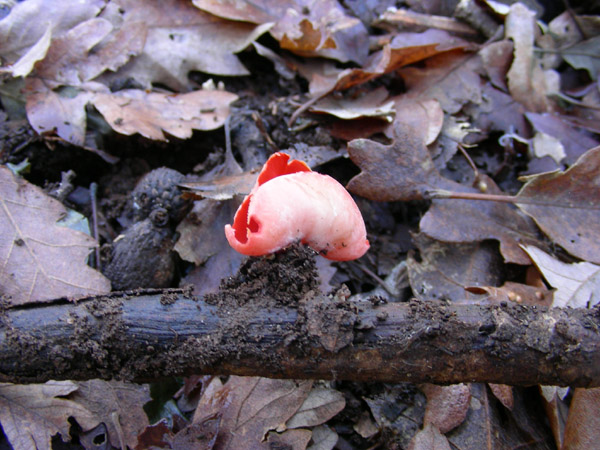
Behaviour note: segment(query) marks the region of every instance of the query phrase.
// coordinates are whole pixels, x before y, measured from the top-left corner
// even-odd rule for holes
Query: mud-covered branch
[[[365,381],[450,383],[474,381],[522,385],[540,384],[600,387],[600,310],[550,309],[511,305],[462,305],[437,302],[420,302],[376,304],[370,302],[350,303],[343,296],[331,297],[309,293],[296,304],[258,307],[251,302],[241,306],[210,304],[180,291],[134,295],[115,295],[71,301],[62,300],[25,307],[5,307],[0,313],[0,380],[15,382],[41,382],[52,379],[124,378],[134,380],[154,380],[166,376],[208,373],[294,378],[340,379]]]

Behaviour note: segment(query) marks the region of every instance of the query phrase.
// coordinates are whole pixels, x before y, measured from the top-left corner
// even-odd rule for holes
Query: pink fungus
[[[257,256],[273,253],[295,242],[302,242],[332,260],[351,260],[361,257],[369,248],[364,221],[356,204],[344,187],[334,179],[328,176],[314,172],[303,162],[296,160],[289,161],[289,155],[279,152],[272,155],[264,166],[253,189],[236,212],[233,225],[225,225],[225,233],[228,241],[235,250],[246,255]]]

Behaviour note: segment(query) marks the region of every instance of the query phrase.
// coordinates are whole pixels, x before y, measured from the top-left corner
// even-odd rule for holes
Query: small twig
[[[294,123],[299,116],[314,104],[318,101],[324,97],[329,94],[329,90],[317,95],[311,99],[306,102],[295,111],[291,116],[287,124],[290,129]]]
[[[263,121],[257,112],[252,112],[251,116],[255,123],[259,131],[265,140],[271,147],[275,152],[281,151],[276,144],[272,139],[265,128]]]
[[[457,147],[465,158],[472,169],[474,173],[475,178],[478,179],[479,177],[479,172],[477,168],[472,159],[464,147],[461,143],[458,143]]]
[[[577,106],[594,110],[600,110],[600,107],[593,105],[587,104],[577,100],[567,95],[560,92],[554,92],[549,95],[552,95],[558,98],[574,105]]]
[[[393,297],[397,296],[397,293],[392,292],[383,279],[376,274],[363,264],[360,262],[356,262],[356,265],[365,273],[379,284],[389,295]]]
[[[64,144],[80,148],[94,153],[110,164],[115,164],[119,162],[120,158],[112,155],[100,149],[84,146],[86,145],[76,145],[58,136],[52,136],[42,135],[43,141],[54,142],[60,142]]]
[[[482,193],[462,192],[450,191],[439,189],[434,189],[427,192],[427,197],[430,199],[460,199],[465,200],[488,201],[517,204],[530,204],[551,207],[559,207],[573,209],[579,209],[578,205],[574,204],[563,204],[555,202],[547,202],[526,198],[521,198],[517,196],[486,194]],[[586,205],[586,209],[600,209],[600,206],[590,205]]]
[[[92,182],[90,186],[90,194],[92,214],[91,213],[92,221],[92,230],[95,241],[99,243],[98,221],[97,198],[97,190],[98,186],[96,182]],[[94,265],[97,270],[101,271],[102,267],[101,268],[100,252],[99,245],[95,247],[95,263]]]

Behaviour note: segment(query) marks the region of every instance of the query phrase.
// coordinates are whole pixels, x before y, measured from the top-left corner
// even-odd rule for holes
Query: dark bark
[[[181,291],[127,295],[120,294],[71,302],[64,300],[20,307],[4,307],[0,312],[0,380],[21,383],[60,379],[121,378],[140,381],[155,380],[167,376],[194,374],[231,374],[269,377],[335,379],[366,381],[451,383],[476,381],[520,385],[538,384],[589,387],[600,386],[600,309],[551,309],[512,305],[461,305],[431,301],[374,305],[369,302],[352,304],[339,297],[308,296],[296,306],[259,307],[250,303],[241,307],[216,306],[193,298]]]

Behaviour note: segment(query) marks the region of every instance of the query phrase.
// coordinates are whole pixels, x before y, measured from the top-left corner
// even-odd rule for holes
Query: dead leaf
[[[311,106],[310,110],[314,112],[318,112],[330,114],[339,118],[347,120],[363,117],[369,117],[380,118],[389,122],[393,121],[394,113],[394,102],[387,99],[388,95],[388,91],[384,87],[380,87],[357,98],[338,98],[330,95]]]
[[[258,177],[259,170],[252,170],[254,171],[244,172],[239,174],[227,175],[213,179],[209,181],[202,181],[181,183],[180,186],[191,191],[190,193],[193,198],[197,197],[220,201],[229,200],[238,195],[244,196],[249,194],[252,188],[255,184]]]
[[[94,105],[100,112],[115,131],[128,135],[138,133],[150,139],[166,140],[163,131],[182,139],[191,137],[193,129],[211,130],[222,126],[229,113],[229,105],[237,99],[236,95],[225,91],[215,90],[201,90],[183,94],[148,93],[141,90],[130,89],[111,93],[97,93],[92,100]]]
[[[522,392],[514,389],[514,406],[513,410],[508,410],[491,396],[485,384],[471,384],[471,396],[470,407],[465,421],[458,427],[446,434],[452,448],[502,449],[526,447],[531,446],[531,442],[538,443],[540,449],[549,449],[553,447],[548,444],[552,439],[547,427],[528,413],[528,399],[524,397]]]
[[[340,412],[345,406],[345,402],[343,394],[337,390],[321,387],[315,387],[310,392],[304,402],[295,414],[286,423],[286,428],[294,428],[309,427],[323,424]]]
[[[46,55],[51,42],[52,35],[52,31],[51,27],[48,27],[37,43],[30,48],[21,58],[8,68],[1,68],[0,72],[4,72],[11,73],[13,77],[25,77],[33,70],[35,63],[43,59]]]
[[[408,448],[410,450],[451,450],[450,444],[447,438],[439,431],[435,425],[429,423],[413,437]]]
[[[565,307],[582,308],[591,307],[600,302],[600,266],[588,262],[584,262],[569,264],[564,263],[556,259],[539,249],[533,246],[523,246],[523,247],[549,284],[556,289],[552,306],[555,307]]]
[[[472,118],[472,126],[487,135],[490,131],[502,131],[506,133],[516,133],[521,136],[526,136],[530,128],[526,120],[524,115],[526,111],[523,105],[515,100],[514,98],[498,89],[494,88],[490,83],[486,83],[482,89],[482,100],[480,104],[468,109],[469,114]]]
[[[506,262],[524,265],[529,265],[531,261],[519,246],[523,243],[540,246],[544,245],[540,239],[538,230],[532,220],[512,205],[496,202],[461,200],[433,200],[432,205],[420,222],[420,231],[432,238],[445,242],[475,242],[487,239],[497,239],[500,243],[500,251]],[[491,194],[503,194],[490,177],[480,176],[487,187],[487,192]],[[475,189],[456,184],[453,189],[459,192],[475,192]]]
[[[564,434],[564,441],[562,449],[569,450],[581,450],[594,448],[600,440],[600,415],[598,415],[598,410],[600,406],[600,388],[589,389],[577,388],[574,393],[573,398],[571,402]]]
[[[471,396],[471,389],[470,384],[461,384],[446,386],[441,386],[430,384],[421,385],[420,388],[427,397],[427,404],[424,421],[424,425],[432,425],[444,434],[460,425],[465,419],[469,408]]]
[[[600,146],[590,150],[578,159],[576,163],[564,172],[551,172],[527,177],[526,182],[517,195],[517,203],[520,209],[533,218],[544,233],[570,253],[584,260],[600,263],[600,251],[598,247],[598,236],[600,236]]]
[[[477,55],[466,55],[460,51],[451,51],[440,54],[428,59],[419,67],[408,67],[400,69],[398,73],[404,81],[408,91],[406,95],[417,98],[436,99],[446,113],[453,114],[457,112],[466,104],[470,102],[476,104],[482,103],[481,90],[483,83],[479,74],[481,62]]]
[[[148,419],[142,405],[151,400],[148,385],[140,385],[118,381],[91,380],[78,383],[78,389],[70,395],[69,399],[84,407],[91,412],[98,421],[104,423],[107,429],[109,441],[114,447],[124,448],[123,443],[133,449],[138,441],[138,434],[148,426]]]
[[[333,450],[337,443],[339,438],[338,434],[331,428],[326,425],[322,425],[312,428],[312,445],[306,450]]]
[[[565,150],[559,139],[544,133],[536,133],[531,141],[530,147],[535,157],[540,158],[547,156],[551,157],[558,165],[566,156]]]
[[[563,50],[561,54],[565,61],[573,67],[577,69],[585,69],[592,80],[597,80],[600,69],[600,60],[598,52],[598,48],[600,47],[600,36],[596,36],[592,38],[582,41]]]
[[[174,434],[173,434],[171,430],[167,425],[167,419],[162,419],[158,422],[147,426],[138,436],[138,443],[134,448],[137,450],[144,450],[156,448],[168,448]]]
[[[353,429],[362,437],[366,439],[369,439],[376,435],[379,431],[377,426],[372,419],[370,414],[365,410],[361,415],[358,421],[353,425]]]
[[[563,399],[566,395],[568,391],[567,387],[564,395],[560,395],[557,391],[559,389],[561,390],[566,388],[557,388],[553,386],[538,386],[543,395],[541,396],[544,407],[554,438],[557,448],[563,449],[564,433],[569,407]]]
[[[434,142],[442,130],[444,123],[444,113],[438,101],[433,99],[423,99],[402,95],[393,98],[396,113],[395,122],[401,122],[408,125],[416,132],[422,133],[422,138],[425,145],[429,145]],[[388,137],[393,137],[395,124],[391,124],[386,128],[385,133]]]
[[[260,24],[270,22],[276,23],[270,31],[273,37],[279,41],[282,48],[292,51],[303,56],[318,56],[337,59],[342,62],[353,61],[361,65],[368,55],[368,42],[366,29],[358,19],[348,16],[336,0],[315,1],[307,0],[285,0],[235,1],[193,0],[194,5],[217,16],[234,20],[245,21]]]
[[[222,417],[218,414],[214,414],[206,417],[197,423],[193,423],[187,426],[174,435],[170,440],[170,446],[166,448],[171,448],[175,450],[179,449],[210,450],[214,448],[220,427]]]
[[[499,287],[489,286],[467,286],[465,289],[469,292],[480,295],[486,294],[485,298],[480,298],[480,302],[485,302],[498,303],[511,301],[516,303],[534,306],[551,306],[553,298],[553,292],[545,288],[508,281]]]
[[[432,425],[442,433],[446,433],[460,425],[465,420],[471,399],[471,385],[462,383],[448,386],[440,386],[433,384],[424,384],[419,387],[423,392],[427,398],[427,405],[423,422],[424,426]]]
[[[307,449],[308,444],[311,440],[313,434],[310,430],[298,429],[294,429],[290,430],[287,430],[283,433],[269,432],[264,444],[257,448],[267,450],[276,449],[303,450]]]
[[[39,62],[33,75],[44,80],[51,80],[58,85],[77,85],[90,80],[106,69],[102,67],[92,71],[90,76],[84,73],[88,68],[88,55],[91,49],[110,34],[113,28],[111,23],[104,19],[94,18],[79,24],[70,30],[62,37],[54,39],[43,61]],[[143,46],[143,37],[138,44],[138,50]]]
[[[232,22],[206,13],[194,7],[191,3],[174,0],[166,0],[151,3],[134,0],[119,0],[115,3],[123,10],[122,17],[127,27],[132,23],[139,22],[146,24],[148,32],[143,51],[128,64],[115,73],[106,75],[100,79],[108,84],[125,80],[129,78],[149,89],[154,84],[162,84],[176,91],[188,91],[191,87],[188,77],[189,71],[200,71],[220,75],[246,75],[250,74],[235,55],[251,44],[256,39],[270,28],[270,24],[258,27],[248,23]]]
[[[423,143],[422,132],[400,122],[396,122],[394,129],[394,142],[390,145],[385,145],[368,139],[357,139],[348,143],[348,153],[353,162],[361,169],[361,173],[350,180],[347,187],[352,192],[375,201],[403,201],[423,199],[429,191],[440,185],[445,185],[450,180],[445,180],[436,170],[427,150]]]
[[[83,2],[76,0],[30,0],[26,2],[17,2],[12,6],[11,13],[0,21],[0,54],[8,63],[14,63],[26,54],[34,46],[42,40],[44,35],[50,30],[53,38],[57,38],[78,24],[96,16],[106,4],[103,0],[92,0]],[[39,56],[44,56],[40,51]]]
[[[232,376],[222,388],[211,388],[212,382],[202,397],[195,413],[193,423],[200,423],[205,417],[218,413],[222,416],[216,446],[220,449],[237,449],[242,448],[269,449],[269,445],[263,441],[268,432],[282,427],[291,416],[300,408],[312,388],[312,381],[277,380],[255,377],[242,377]],[[287,430],[292,432],[297,430]]]
[[[588,150],[599,145],[599,141],[591,137],[586,133],[570,125],[566,117],[548,113],[538,114],[529,112],[525,114],[527,119],[532,125],[536,132],[546,134],[558,140],[563,146],[566,156],[563,162],[568,165],[572,165]]]
[[[413,63],[454,50],[471,50],[472,46],[462,39],[454,37],[443,31],[430,29],[421,33],[401,33],[395,36],[390,44],[385,45],[383,49],[370,55],[363,67],[341,70],[329,63],[315,62],[310,62],[303,64],[297,64],[300,73],[310,81],[309,92],[315,97],[334,90],[343,90],[369,81]]]
[[[66,213],[64,206],[56,200],[48,196],[39,188],[12,174],[8,168],[0,166],[0,227],[3,231],[0,237],[0,259],[1,263],[0,280],[5,295],[10,295],[14,304],[25,304],[32,301],[41,301],[68,296],[102,294],[110,291],[110,283],[104,276],[85,264],[91,249],[97,245],[93,238],[85,234],[62,226],[58,223]]]
[[[211,256],[223,251],[229,246],[224,233],[224,226],[230,222],[240,203],[232,200],[223,202],[207,199],[195,202],[192,210],[177,227],[180,237],[174,248],[184,260],[193,262],[197,265],[202,264]]]
[[[487,45],[483,46],[479,53],[481,57],[483,65],[488,77],[493,85],[497,88],[507,91],[506,76],[512,61],[513,43],[508,40],[503,40],[498,42],[493,42]]]
[[[70,425],[68,418],[73,417],[81,427],[85,430],[94,428],[99,422],[98,418],[83,405],[71,400],[64,398],[78,389],[77,385],[71,381],[50,381],[44,384],[17,385],[5,383],[0,383],[0,420],[3,429],[14,450],[51,450],[51,437],[59,433],[64,441],[68,441]]]
[[[442,299],[457,302],[479,302],[481,295],[475,295],[465,291],[465,287],[475,284],[482,285],[489,285],[500,284],[502,277],[502,261],[495,244],[488,242],[472,244],[447,244],[433,240],[421,234],[416,236],[414,240],[419,250],[419,256],[409,253],[407,264],[409,278],[412,291],[417,298],[425,300]]]
[[[422,142],[422,134],[404,124],[397,122],[395,126],[394,142],[390,145],[384,145],[371,140],[359,139],[349,142],[347,149],[352,161],[361,168],[361,173],[351,179],[347,186],[350,191],[375,201],[406,201],[427,198],[431,191],[437,189],[464,192],[476,192],[476,189],[453,182],[441,176],[433,164],[429,152]],[[421,220],[420,225],[421,231],[433,238],[446,242],[459,242],[463,243],[481,241],[487,239],[497,239],[501,242],[500,250],[506,261],[521,264],[530,264],[530,260],[518,245],[525,242],[539,245],[537,229],[531,219],[519,213],[517,208],[511,205],[494,202],[455,200],[434,200],[430,209]],[[502,193],[490,178],[482,176],[489,193]]]
[[[488,385],[490,389],[494,395],[507,409],[512,410],[514,406],[513,387],[506,385],[489,383]]]
[[[539,61],[535,58],[533,50],[536,24],[536,14],[521,3],[515,3],[511,7],[505,22],[505,37],[513,40],[514,48],[514,58],[510,69],[507,74],[509,90],[513,98],[523,104],[528,110],[536,112],[544,112],[554,110],[554,105],[548,97],[548,93],[559,92],[559,81],[558,74],[551,70],[543,70]]]
[[[56,132],[58,136],[75,145],[82,146],[85,140],[86,124],[86,113],[85,108],[93,96],[93,91],[107,89],[98,83],[91,82],[76,88],[59,88],[55,90],[42,79],[28,77],[25,82],[25,87],[27,118],[34,129],[41,134]]]
[[[367,394],[364,398],[368,405],[380,431],[393,433],[401,448],[407,448],[410,441],[418,432],[424,416],[426,400],[424,394],[412,384],[396,384],[392,385],[386,385],[382,392],[375,393],[373,392]]]

